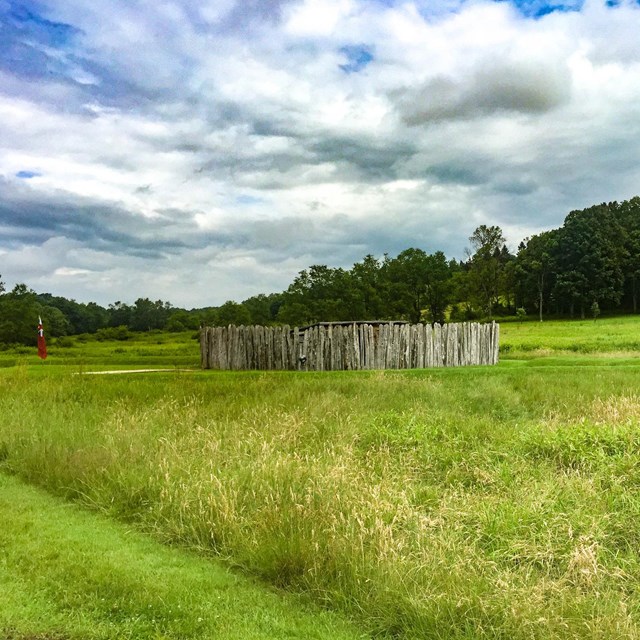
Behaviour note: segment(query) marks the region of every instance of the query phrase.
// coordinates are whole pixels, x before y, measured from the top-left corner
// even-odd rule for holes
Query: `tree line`
[[[45,320],[49,336],[94,334],[98,337],[126,337],[128,331],[168,330],[172,331],[195,330],[203,324],[222,326],[230,324],[305,325],[321,321],[379,320],[404,319],[416,323],[488,319],[513,315],[535,315],[542,321],[546,315],[579,317],[604,311],[637,313],[640,282],[640,197],[626,201],[605,203],[569,213],[561,227],[522,240],[515,254],[509,251],[501,227],[481,225],[472,233],[464,260],[448,259],[441,250],[430,254],[419,248],[408,248],[394,257],[367,255],[348,269],[315,264],[299,272],[285,292],[253,296],[241,302],[227,301],[223,305],[189,310],[173,307],[170,302],[140,298],[132,304],[117,301],[104,307],[92,302],[85,304],[47,293],[39,294],[20,283],[7,292],[0,276],[0,343],[32,344],[36,319],[40,315]]]

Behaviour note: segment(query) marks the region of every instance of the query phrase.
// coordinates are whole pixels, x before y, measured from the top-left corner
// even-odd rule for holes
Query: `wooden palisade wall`
[[[403,369],[498,364],[499,325],[494,322],[489,324],[469,323],[435,325],[385,324],[373,325],[365,323],[342,325],[315,326],[304,329],[299,328],[250,326],[203,327],[200,338],[202,368],[210,369],[239,370],[319,370]]]

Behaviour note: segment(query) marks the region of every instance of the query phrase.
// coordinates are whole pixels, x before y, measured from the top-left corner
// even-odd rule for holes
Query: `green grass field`
[[[67,348],[40,365],[31,354],[15,354],[17,365],[0,369],[0,456],[3,470],[61,497],[73,500],[168,544],[213,555],[266,583],[310,598],[318,605],[347,615],[363,632],[376,637],[464,639],[640,638],[640,361],[632,347],[640,320],[625,318],[572,323],[506,324],[501,328],[503,359],[499,366],[413,371],[308,373],[183,371],[117,376],[76,376],[87,368],[142,366],[159,347],[186,359],[153,364],[198,367],[198,343],[166,336],[116,346],[103,343],[100,349],[125,348],[114,361]],[[4,626],[22,628],[19,610]],[[183,637],[168,627],[164,637]],[[192,361],[179,354],[181,343]]]
[[[0,368],[35,364],[45,366],[73,366],[78,370],[96,370],[114,368],[161,367],[166,368],[199,367],[199,347],[196,333],[192,331],[179,333],[132,333],[128,340],[99,341],[90,336],[83,340],[76,337],[54,338],[48,340],[48,359],[41,364],[33,348],[22,347],[0,350]]]
[[[234,640],[241,638],[266,640],[277,639],[339,638],[345,640],[361,638],[361,634],[335,616],[311,607],[300,599],[275,594],[243,577],[232,573],[211,560],[180,549],[169,549],[122,525],[79,509],[4,475],[0,475],[0,620],[0,637],[13,640],[134,638],[138,640],[166,638],[195,639],[211,638]]]
[[[602,355],[606,354],[611,356],[636,358],[640,356],[640,323],[636,317],[625,316],[614,318],[604,318],[596,320],[564,321],[553,320],[542,322],[506,323],[501,326],[501,357],[506,358],[537,358],[562,355]]]

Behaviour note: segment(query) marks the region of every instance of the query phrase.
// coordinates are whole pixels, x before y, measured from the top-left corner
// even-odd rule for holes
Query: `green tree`
[[[555,289],[558,297],[565,299],[573,316],[576,305],[580,310],[581,317],[584,318],[587,305],[594,301],[603,304],[615,305],[619,303],[622,295],[624,279],[622,268],[625,258],[626,250],[622,241],[623,235],[620,225],[607,205],[603,204],[580,211],[573,211],[566,218],[563,226],[559,232],[555,258],[558,267],[558,271]]]
[[[282,302],[282,294],[258,294],[247,299],[242,302],[243,306],[248,310],[250,317],[249,324],[256,325],[267,326],[272,325],[275,321]]]
[[[38,319],[42,314],[43,308],[38,302],[36,293],[28,288],[25,284],[16,284],[11,291],[0,296],[0,342],[28,345],[34,345],[36,341],[36,332]],[[46,315],[43,319],[47,333],[51,334]]]
[[[129,327],[131,323],[132,307],[120,301],[117,301],[108,305],[108,327],[114,327],[125,326]]]
[[[621,227],[622,235],[622,240],[625,250],[621,265],[624,277],[624,290],[631,300],[631,306],[634,314],[638,312],[638,296],[640,284],[640,198],[636,197],[621,203],[613,203],[609,206]]]
[[[445,322],[445,312],[452,300],[453,294],[453,275],[457,268],[457,262],[447,260],[443,252],[438,251],[433,254],[427,256],[427,267],[425,289],[425,300],[432,324],[436,322],[441,323]]]
[[[245,326],[251,324],[251,317],[248,309],[242,304],[232,301],[228,301],[218,308],[216,323],[219,326],[229,326],[227,325]]]
[[[86,304],[79,303],[72,299],[70,300],[66,298],[45,293],[37,296],[39,302],[44,305],[58,309],[64,315],[68,322],[68,333],[74,334],[83,333],[94,333],[98,329],[106,326],[108,322],[108,315],[107,310],[93,302]]]
[[[131,310],[129,328],[136,331],[147,331],[164,328],[172,309],[172,304],[160,300],[152,301],[148,298],[139,298],[135,302]]]
[[[40,313],[44,321],[46,320],[48,334],[52,336],[66,336],[72,333],[72,327],[67,317],[61,310],[56,307],[50,306],[41,306]]]
[[[428,256],[423,250],[416,248],[410,248],[399,253],[397,257],[389,261],[388,268],[391,298],[393,302],[393,308],[397,315],[407,319],[414,323],[420,322],[423,308],[426,304],[426,295],[428,264]]]
[[[283,295],[283,302],[278,314],[278,321],[283,323],[299,325],[325,321],[357,320],[361,312],[361,300],[355,285],[355,280],[351,273],[339,268],[330,268],[325,265],[314,265],[300,272]]]
[[[85,305],[83,305],[84,309],[82,316],[75,328],[75,333],[93,333],[99,329],[108,326],[108,313],[105,308],[93,302],[90,302]]]
[[[401,252],[396,258],[388,260],[387,267],[391,302],[391,307],[395,312],[395,317],[399,315],[415,323],[420,322],[425,312],[429,315],[431,322],[444,322],[446,310],[452,299],[453,286],[452,275],[457,263],[448,261],[441,251],[429,255],[421,249],[411,248]]]
[[[177,332],[187,330],[195,330],[199,328],[201,320],[199,314],[190,312],[183,309],[177,309],[172,311],[165,326],[165,329],[172,332]]]
[[[301,325],[309,324],[321,320],[328,321],[328,317],[322,315],[327,310],[319,308],[324,296],[329,295],[329,268],[323,265],[319,265],[300,271],[283,295],[284,301],[279,311],[278,320],[284,324]]]
[[[504,288],[504,252],[506,240],[500,227],[480,225],[469,238],[472,251],[469,262],[469,278],[470,292],[472,296],[489,318],[493,317],[494,308],[499,302],[499,297]]]
[[[457,269],[452,270],[451,289],[452,287],[452,299],[457,302],[453,306],[451,318],[456,321],[466,321],[475,319],[479,316],[474,309],[473,301],[475,297],[472,292],[472,286],[469,261],[465,262],[460,261],[457,265]]]
[[[501,294],[503,298],[505,307],[507,312],[513,312],[516,308],[516,256],[509,251],[506,245],[503,245],[499,257],[503,269],[502,278],[502,287]]]
[[[372,254],[367,254],[361,261],[354,264],[350,272],[353,287],[360,304],[360,319],[367,320],[385,319],[389,317],[389,291],[388,260],[387,256],[382,260],[378,260]]]
[[[284,303],[279,310],[277,318],[279,323],[292,326],[302,326],[314,323],[313,317],[314,319],[313,313],[305,303],[300,301],[291,300]]]
[[[539,319],[542,323],[545,303],[552,288],[555,275],[555,265],[553,257],[555,253],[558,234],[557,229],[539,234],[527,239],[521,243],[515,262],[515,273],[516,287],[520,293],[521,302],[526,306],[538,308]]]

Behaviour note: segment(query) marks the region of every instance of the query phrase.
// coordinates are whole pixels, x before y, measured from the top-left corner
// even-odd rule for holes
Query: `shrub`
[[[99,329],[95,335],[96,340],[100,341],[113,340],[119,340],[124,341],[131,338],[131,334],[125,325],[121,325],[117,327],[111,327]]]

